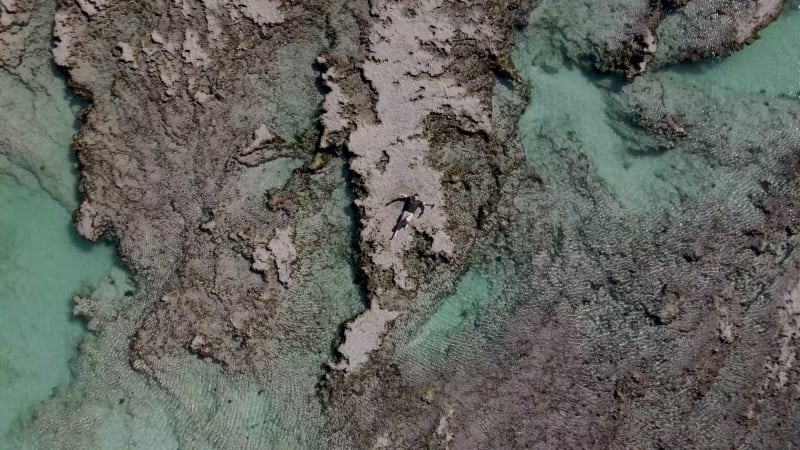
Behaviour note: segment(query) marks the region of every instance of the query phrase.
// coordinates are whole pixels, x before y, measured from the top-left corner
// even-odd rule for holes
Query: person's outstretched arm
[[[400,194],[400,197],[397,198],[385,204],[385,206],[388,206],[394,202],[403,201],[408,197],[404,194]]]
[[[434,204],[426,203],[422,203],[420,207],[421,211],[419,215],[419,217],[421,217],[425,211],[425,207],[434,207]]]

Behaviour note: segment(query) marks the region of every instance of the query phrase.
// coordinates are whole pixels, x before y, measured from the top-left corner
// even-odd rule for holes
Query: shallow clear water
[[[772,96],[784,95],[792,97],[800,97],[800,23],[800,10],[790,1],[786,12],[773,23],[759,33],[761,38],[740,52],[735,53],[728,57],[697,64],[680,66],[670,71],[676,74],[688,78],[716,94],[724,96],[729,89],[750,93],[761,93]]]
[[[87,292],[91,286],[107,275],[115,264],[115,250],[110,244],[91,245],[81,240],[72,227],[70,212],[40,187],[20,184],[10,176],[0,176],[0,341],[3,345],[0,357],[0,436],[4,433],[13,421],[36,403],[49,397],[55,388],[70,382],[70,362],[77,352],[77,345],[86,333],[83,324],[71,317],[72,293]],[[60,148],[53,148],[53,158],[67,158],[66,142]],[[66,123],[72,123],[72,115],[65,117]]]
[[[731,175],[707,166],[703,160],[690,152],[682,151],[680,141],[676,150],[645,155],[636,152],[641,143],[618,132],[627,125],[613,114],[613,103],[620,98],[618,79],[591,74],[572,65],[554,48],[546,30],[534,22],[522,35],[513,55],[516,64],[532,88],[532,101],[519,122],[520,133],[529,163],[541,175],[547,177],[560,172],[556,166],[564,161],[559,152],[577,152],[589,159],[592,173],[625,208],[632,212],[643,212],[678,205],[687,200],[699,198],[715,184],[709,180],[726,178]],[[669,91],[678,92],[683,89],[693,89],[713,97],[721,104],[733,106],[738,118],[746,123],[747,107],[738,107],[742,94],[798,97],[800,93],[800,53],[796,46],[800,39],[800,12],[789,9],[781,18],[761,32],[761,39],[729,57],[668,68],[651,74]],[[699,118],[707,105],[697,104],[695,110]],[[710,110],[706,120],[714,121],[716,112]],[[727,123],[721,123],[717,128],[722,131]]]
[[[15,76],[12,70],[0,70],[0,344],[0,447],[4,447],[6,433],[19,419],[25,419],[36,405],[54,395],[57,389],[67,386],[73,378],[72,370],[79,343],[89,336],[83,323],[72,316],[73,294],[94,292],[95,297],[110,301],[133,288],[127,284],[127,273],[119,266],[113,246],[106,243],[92,245],[77,235],[71,220],[71,212],[78,204],[76,168],[70,145],[77,126],[75,115],[81,104],[70,92],[51,60],[49,52],[52,12],[44,25],[38,16],[32,16],[32,39],[39,37],[41,42],[31,42]]]
[[[579,150],[589,158],[598,176],[624,205],[644,207],[654,196],[663,196],[666,191],[673,190],[672,186],[661,182],[656,173],[669,169],[661,160],[654,158],[636,158],[628,154],[625,141],[613,127],[608,105],[609,92],[597,83],[602,79],[591,76],[569,64],[564,64],[556,73],[550,73],[534,64],[528,63],[526,75],[533,87],[533,100],[520,121],[520,130],[529,163],[544,173],[558,172],[548,164],[554,158],[559,158],[550,142],[541,140],[539,133],[559,134],[556,142],[563,141],[564,148],[573,150],[569,144],[577,142]]]
[[[69,96],[46,51],[32,53],[26,65],[34,67],[19,78],[0,73],[0,175],[0,231],[0,336],[4,345],[0,360],[0,449],[77,448],[129,449],[224,448],[311,448],[317,446],[323,420],[315,390],[341,324],[364,309],[358,285],[354,282],[352,194],[344,183],[322,202],[314,217],[296,227],[297,239],[315,243],[306,264],[295,269],[296,286],[285,312],[289,325],[280,330],[280,353],[269,373],[255,378],[230,376],[217,364],[188,355],[170,362],[173,378],[158,384],[131,369],[127,357],[129,337],[138,328],[148,303],[144,298],[113,300],[134,293],[125,272],[118,267],[111,245],[86,243],[76,235],[69,216],[77,205],[77,174],[69,150],[78,104]],[[282,187],[302,161],[284,157],[247,172],[239,185],[244,206],[262,204],[264,194]],[[296,86],[297,97],[285,99],[290,104],[285,129],[278,130],[286,140],[310,126],[321,98],[312,80],[305,84],[288,77]],[[72,296],[77,290],[103,302],[95,313],[102,318],[95,333],[87,333],[82,323],[71,316]],[[302,49],[316,55],[317,49]],[[49,46],[49,34],[42,42]]]
[[[42,188],[66,208],[76,209],[78,200],[76,185],[78,173],[74,157],[68,149],[77,126],[75,114],[83,103],[71,94],[60,74],[50,60],[36,60],[30,57],[27,61],[30,68],[21,70],[25,79],[0,71],[0,173],[13,176],[20,184]]]
[[[475,267],[463,275],[459,281],[453,294],[443,299],[437,309],[430,317],[411,337],[400,351],[403,356],[410,359],[411,363],[433,368],[442,365],[452,358],[459,357],[458,353],[463,350],[463,343],[470,341],[473,351],[476,338],[481,334],[481,326],[491,319],[502,291],[503,279],[486,267]]]
[[[615,126],[620,119],[612,114],[610,103],[617,94],[610,87],[618,83],[617,79],[590,74],[562,59],[556,64],[548,63],[544,68],[538,63],[546,41],[535,34],[515,52],[515,61],[532,88],[532,102],[519,121],[520,134],[528,162],[538,173],[547,178],[564,171],[557,166],[565,161],[561,152],[574,152],[588,159],[594,177],[624,206],[633,211],[643,211],[678,203],[687,192],[698,192],[703,178],[693,169],[697,162],[689,155],[672,152],[657,156],[640,156],[630,150],[638,145],[619,133]],[[550,182],[565,183],[570,180],[549,179]],[[677,177],[682,180],[679,188],[674,181]]]

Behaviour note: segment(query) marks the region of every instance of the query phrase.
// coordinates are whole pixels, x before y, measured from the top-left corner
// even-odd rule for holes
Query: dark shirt
[[[386,205],[399,201],[402,201],[404,206],[403,207],[403,212],[408,212],[412,214],[416,213],[417,209],[421,209],[420,215],[424,214],[425,206],[422,200],[413,200],[412,197],[400,197],[393,200]]]

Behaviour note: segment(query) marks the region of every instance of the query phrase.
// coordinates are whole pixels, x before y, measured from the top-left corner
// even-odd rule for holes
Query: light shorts
[[[408,224],[413,220],[414,216],[414,214],[406,211],[404,211],[401,216],[397,223],[398,226],[404,226]]]

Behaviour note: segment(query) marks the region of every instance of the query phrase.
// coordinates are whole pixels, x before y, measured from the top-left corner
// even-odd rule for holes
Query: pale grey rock
[[[272,253],[278,273],[278,280],[287,288],[291,287],[292,265],[297,258],[297,253],[292,241],[293,228],[288,227],[287,228],[277,229],[275,235],[268,245],[268,249]]]
[[[387,325],[399,317],[401,313],[382,309],[374,302],[369,310],[363,313],[357,318],[346,325],[344,343],[337,348],[342,357],[333,367],[337,370],[349,372],[356,372],[368,359],[370,353],[379,347],[381,338],[385,331]]]
[[[210,66],[209,55],[203,48],[199,40],[199,36],[196,31],[189,29],[185,30],[185,39],[183,45],[183,52],[182,54],[185,61],[192,65],[200,68],[204,68]]]
[[[445,133],[433,132],[429,122],[438,115],[452,118],[456,127],[468,134],[492,136],[490,90],[482,77],[492,74],[488,70],[476,76],[463,69],[455,52],[460,42],[467,42],[472,52],[478,47],[488,54],[502,54],[502,37],[506,31],[498,31],[486,22],[483,9],[459,10],[454,14],[445,1],[419,1],[412,4],[373,2],[370,7],[372,21],[363,59],[358,59],[363,77],[369,84],[373,93],[371,109],[344,107],[357,104],[351,98],[356,91],[347,85],[347,66],[335,52],[318,62],[328,67],[324,79],[330,90],[326,95],[323,135],[325,145],[339,145],[344,130],[346,134],[346,146],[360,195],[356,199],[361,227],[359,234],[361,249],[367,249],[363,269],[370,278],[370,303],[401,314],[413,308],[411,301],[417,289],[438,270],[447,270],[454,261],[461,261],[469,255],[475,226],[474,217],[482,202],[472,202],[464,212],[461,205],[452,205],[444,187],[443,170],[437,166],[442,162],[436,148],[443,144],[431,142],[431,135],[444,139]],[[386,203],[402,194],[409,195],[419,193],[424,202],[434,205],[392,240],[388,240],[400,212],[399,207],[386,207]],[[424,258],[429,258],[432,265],[425,269],[419,268],[420,241],[425,242]],[[485,59],[470,69],[487,68]],[[457,142],[461,139],[457,133],[448,134]],[[417,268],[406,267],[410,261]],[[490,198],[498,193],[489,191]]]
[[[320,140],[320,148],[327,148],[337,145],[342,145],[342,140],[334,137],[345,130],[352,124],[344,115],[343,109],[347,106],[349,102],[336,82],[335,68],[331,67],[323,73],[322,78],[325,84],[331,91],[326,94],[322,107],[323,113],[321,121],[323,128],[323,133]],[[318,58],[318,63],[324,64],[326,61],[322,58]]]
[[[285,19],[285,15],[281,10],[281,1],[277,0],[236,0],[245,16],[252,20],[256,24],[260,26],[264,26],[282,23]]]
[[[261,272],[267,272],[270,266],[270,262],[271,258],[270,252],[264,247],[257,247],[254,251],[252,256],[253,262],[251,266],[254,271]]]
[[[82,11],[87,15],[91,17],[97,14],[103,9],[107,7],[114,2],[111,0],[76,0]]]

